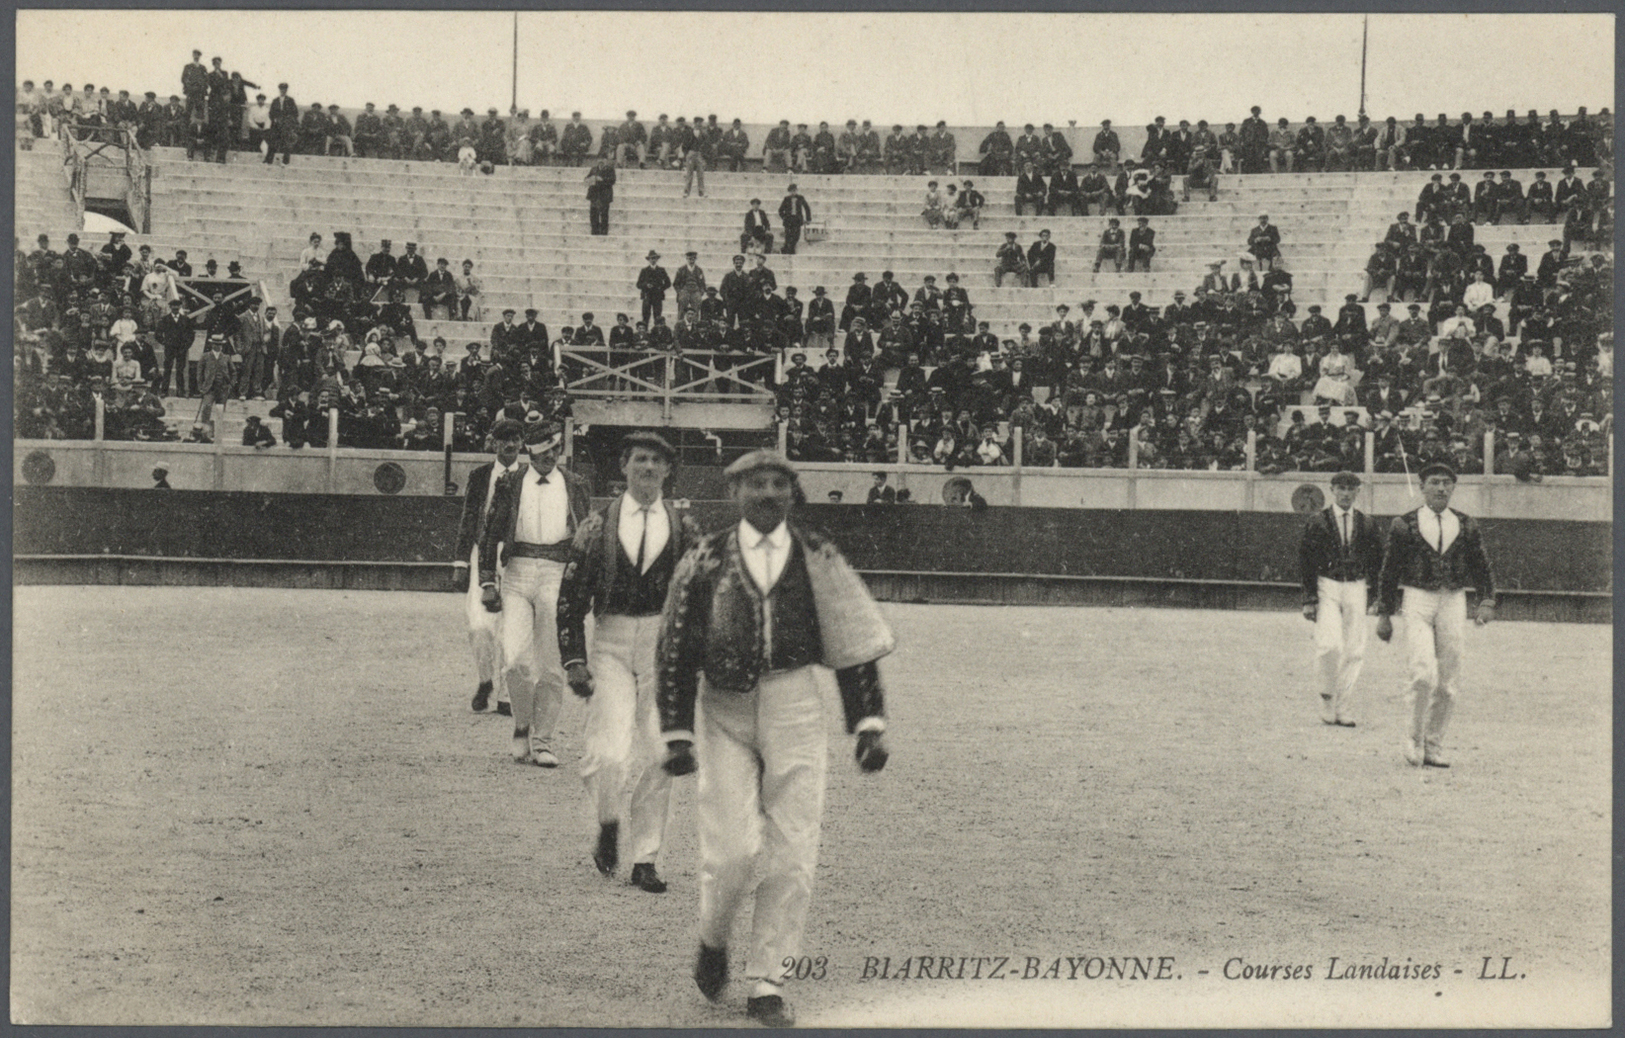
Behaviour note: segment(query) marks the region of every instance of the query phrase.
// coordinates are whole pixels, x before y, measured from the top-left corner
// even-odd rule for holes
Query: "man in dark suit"
[[[761,207],[761,200],[753,197],[744,218],[743,228],[740,238],[740,252],[749,252],[757,250],[766,253],[772,253],[774,239],[770,217]]]
[[[551,743],[562,703],[565,677],[558,652],[557,614],[558,597],[574,534],[591,511],[587,481],[557,467],[564,436],[560,427],[539,423],[525,434],[529,463],[497,481],[492,505],[479,541],[478,566],[482,608],[499,615],[502,674],[512,704],[514,761],[546,768],[559,766]]]
[[[1055,272],[1056,246],[1051,242],[1051,232],[1047,229],[1042,229],[1039,233],[1039,239],[1029,246],[1027,258],[1031,287],[1039,287],[1038,277],[1042,276],[1047,279],[1045,285],[1054,284]]]
[[[453,555],[453,588],[465,596],[465,615],[479,684],[471,701],[474,712],[486,711],[493,691],[497,694],[497,714],[512,714],[505,686],[497,687],[502,677],[499,632],[500,613],[489,612],[482,606],[479,589],[470,574],[479,570],[478,551],[499,481],[518,472],[522,466],[524,428],[522,422],[505,418],[497,421],[491,429],[490,439],[495,451],[495,460],[477,467],[468,476],[456,545]]]
[[[1156,253],[1154,229],[1150,228],[1146,216],[1137,217],[1137,226],[1130,231],[1128,242],[1128,257],[1127,270],[1132,273],[1138,264],[1143,271],[1149,272],[1151,259]]]
[[[660,256],[658,252],[652,250],[646,255],[647,266],[640,271],[636,283],[642,303],[642,320],[649,325],[655,317],[662,316],[666,291],[673,286],[671,278],[659,264]]]
[[[596,236],[607,236],[609,232],[609,216],[616,178],[615,165],[612,157],[602,157],[591,168],[586,178],[589,209],[590,233]]]
[[[575,532],[558,597],[558,649],[572,692],[587,700],[581,774],[600,824],[593,860],[601,875],[613,875],[620,861],[621,799],[633,756],[642,759],[631,793],[629,847],[633,865],[629,882],[649,893],[664,893],[667,887],[655,867],[670,814],[670,776],[662,767],[656,705],[656,643],[668,588],[679,561],[702,536],[696,521],[661,496],[676,461],[676,451],[665,439],[651,432],[634,432],[623,439],[619,465],[628,485],[626,492],[587,518]],[[589,611],[595,618],[595,633],[589,655],[584,628]]]
[[[1366,617],[1374,604],[1382,563],[1383,544],[1376,521],[1353,507],[1362,482],[1354,472],[1340,471],[1331,480],[1333,504],[1317,513],[1304,527],[1300,543],[1300,577],[1304,593],[1302,611],[1305,619],[1315,624],[1316,683],[1321,701],[1321,718],[1324,724],[1355,727],[1352,710],[1353,689],[1362,668],[1367,638]]]
[[[1405,757],[1410,764],[1441,768],[1450,766],[1442,751],[1442,739],[1451,716],[1459,684],[1467,609],[1466,588],[1475,588],[1480,597],[1473,621],[1482,627],[1494,618],[1496,599],[1491,568],[1477,523],[1463,512],[1447,507],[1458,480],[1450,465],[1435,462],[1424,467],[1418,475],[1425,504],[1392,520],[1378,586],[1376,634],[1386,643],[1393,635],[1393,614],[1403,617],[1409,675],[1406,683],[1412,706]]]
[[[168,312],[156,322],[154,336],[164,351],[163,365],[157,388],[162,395],[169,396],[172,371],[174,376],[174,388],[177,395],[187,396],[187,358],[195,338],[196,327],[192,319],[182,311],[182,302],[177,299],[169,301]]]
[[[788,186],[786,195],[781,202],[778,211],[784,231],[784,238],[782,252],[786,254],[794,254],[800,238],[802,227],[813,219],[809,203],[799,192],[796,184],[792,183]]]

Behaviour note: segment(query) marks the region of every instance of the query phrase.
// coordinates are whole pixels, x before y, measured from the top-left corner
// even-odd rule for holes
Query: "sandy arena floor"
[[[1466,690],[1449,740],[1455,768],[1421,771],[1402,763],[1401,652],[1371,640],[1357,730],[1323,727],[1309,688],[1310,626],[1295,614],[1098,609],[887,606],[902,646],[887,664],[893,761],[879,777],[858,775],[845,736],[835,738],[820,871],[804,950],[825,973],[789,988],[803,1025],[1602,1025],[1607,1023],[1610,943],[1610,628],[1504,622],[1469,632]],[[474,681],[454,595],[246,589],[23,587],[14,590],[12,1021],[27,1024],[728,1026],[742,1021],[745,991],[735,982],[717,1007],[703,1001],[690,980],[697,898],[692,780],[680,780],[663,870],[673,889],[658,898],[597,876],[589,860],[593,824],[576,774],[582,709],[570,698],[562,722],[564,767],[550,773],[509,763],[507,720],[468,711]],[[1384,962],[1424,977],[1332,980],[1327,976]],[[1107,960],[1132,957],[1157,979],[1114,979]],[[1263,966],[1266,979],[1226,979]]]

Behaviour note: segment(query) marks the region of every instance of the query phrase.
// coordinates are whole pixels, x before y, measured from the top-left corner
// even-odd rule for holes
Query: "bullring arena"
[[[476,679],[453,573],[461,508],[497,417],[562,431],[564,462],[602,505],[623,491],[616,446],[628,430],[658,428],[678,449],[668,496],[708,531],[736,520],[722,468],[751,449],[783,449],[800,471],[799,519],[830,534],[865,578],[898,638],[884,674],[889,766],[859,775],[830,673],[819,672],[832,730],[823,836],[807,929],[788,989],[802,1027],[1596,1027],[1612,1006],[1612,115],[1573,105],[1492,131],[1484,153],[1456,157],[1457,117],[1407,148],[1309,143],[1289,171],[1265,148],[1162,146],[1125,111],[1118,150],[1158,172],[1105,205],[1017,212],[1018,179],[983,152],[994,118],[944,125],[953,140],[867,161],[845,144],[770,155],[777,116],[742,120],[750,142],[735,170],[720,130],[620,155],[618,101],[592,117],[582,158],[546,153],[546,133],[471,130],[471,164],[388,121],[371,137],[358,96],[333,109],[347,121],[270,132],[265,163],[250,116],[204,81],[197,122],[72,99],[20,111],[15,181],[19,292],[13,567],[11,1022],[21,1025],[733,1027],[746,1023],[744,982],[708,1004],[692,980],[698,881],[695,778],[677,778],[657,897],[593,870],[593,812],[581,788],[583,702],[565,692],[554,770],[515,766],[506,717],[468,709]],[[1468,628],[1448,768],[1409,765],[1405,644],[1370,641],[1347,727],[1321,722],[1298,568],[1298,542],[1341,468],[1361,477],[1355,506],[1381,522],[1420,506],[1418,470],[1443,460],[1459,474],[1451,504],[1479,522],[1495,574],[1496,620]],[[738,252],[777,275],[766,296],[703,303],[711,331],[576,338],[584,315],[641,317],[639,273],[656,263],[675,276],[691,249],[716,288]],[[1501,169],[1579,188],[1545,214],[1535,194],[1451,208],[1412,294],[1367,260],[1437,171],[1473,183]],[[1031,151],[1052,188],[1100,162],[1093,109]],[[479,286],[466,321],[467,284],[363,270],[382,240],[473,267]],[[1101,236],[1146,214],[1158,235],[1148,269],[1114,270]],[[904,292],[896,327],[867,338],[850,286],[895,281]],[[787,255],[779,206],[791,179],[813,209],[801,244]],[[931,218],[930,181],[974,183],[983,206]],[[584,177],[616,173],[607,235],[591,233]],[[1475,287],[1476,244],[1494,261],[1522,249],[1529,274]],[[152,274],[179,250],[237,273]],[[739,233],[752,197],[771,215],[772,248]],[[1281,229],[1278,264],[1255,249],[1260,212]],[[548,332],[507,331],[500,312],[533,308]],[[1026,251],[1043,229],[1060,248],[1052,273]],[[1459,335],[1456,301],[1490,292]],[[995,273],[1011,231],[1025,267]],[[1090,309],[1126,327],[1090,339]],[[330,100],[293,81],[301,109]],[[1415,326],[1383,323],[1417,299]],[[1248,100],[1206,119],[1245,122]],[[969,303],[935,291],[952,273]],[[80,236],[88,266],[58,250]],[[827,334],[809,303],[832,300]]]

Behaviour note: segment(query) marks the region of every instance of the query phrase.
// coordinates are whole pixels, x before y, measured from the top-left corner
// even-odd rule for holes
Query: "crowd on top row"
[[[1001,120],[970,155],[943,121],[884,129],[867,120],[848,119],[843,127],[781,120],[756,143],[739,118],[725,124],[715,115],[659,115],[647,124],[629,109],[623,122],[592,130],[578,111],[556,122],[549,110],[512,107],[505,118],[492,106],[481,120],[470,106],[456,112],[369,102],[351,120],[336,103],[297,102],[284,82],[270,96],[215,56],[207,66],[198,50],[180,74],[181,91],[164,101],[152,90],[139,101],[125,90],[24,81],[16,99],[19,141],[54,135],[64,125],[125,127],[143,146],[187,147],[193,156],[224,161],[229,150],[260,150],[264,155],[333,154],[456,162],[465,149],[473,149],[480,166],[582,163],[596,155],[625,166],[740,170],[753,157],[768,171],[957,175],[962,163],[977,162],[982,176],[1013,176],[1028,166],[1046,174],[1068,164],[1163,166],[1178,175],[1205,161],[1218,172],[1254,173],[1323,170],[1530,168],[1611,165],[1613,125],[1608,108],[1592,116],[1583,106],[1567,121],[1557,111],[1474,115],[1373,119],[1362,113],[1353,120],[1338,114],[1327,124],[1310,115],[1295,127],[1283,116],[1270,125],[1257,105],[1239,124],[1152,120],[1137,155],[1126,152],[1111,120],[1103,120],[1080,156],[1069,134],[1050,123],[1025,125],[1013,135]]]

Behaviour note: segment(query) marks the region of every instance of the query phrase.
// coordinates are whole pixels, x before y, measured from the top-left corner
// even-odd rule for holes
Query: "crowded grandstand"
[[[692,396],[764,402],[791,458],[808,462],[1213,470],[1410,472],[1442,459],[1464,474],[1606,475],[1612,415],[1612,115],[1518,113],[1269,123],[1257,109],[1235,123],[1159,119],[1127,135],[1106,120],[1085,132],[1025,123],[958,140],[945,124],[875,127],[867,120],[780,122],[762,134],[712,114],[595,123],[525,110],[446,113],[389,103],[351,112],[262,87],[199,56],[183,71],[178,95],[24,81],[15,110],[19,150],[126,146],[170,167],[257,164],[268,178],[306,162],[446,163],[475,184],[515,167],[573,167],[585,172],[595,234],[611,232],[608,189],[620,175],[667,177],[699,204],[732,205],[714,189],[729,176],[803,180],[740,213],[739,251],[663,258],[651,240],[645,267],[614,290],[615,310],[565,313],[551,300],[495,291],[507,271],[369,226],[311,226],[296,265],[219,264],[196,246],[160,250],[113,231],[102,244],[52,226],[16,247],[16,425],[19,439],[214,440],[217,407],[261,400],[239,429],[243,447],[481,451],[493,420],[562,421],[582,395],[656,398],[682,384]],[[1359,290],[1320,296],[1294,285],[1295,242],[1346,236],[1348,226],[1261,214],[1222,251],[1192,255],[1180,221],[1248,180],[1343,174],[1409,174],[1399,210],[1365,260],[1326,280]],[[907,177],[893,204],[921,229],[988,244],[982,264],[898,277],[880,261],[838,283],[791,284],[773,265],[826,239],[843,203],[832,177]],[[1091,294],[1051,306],[1059,250]],[[1207,271],[1165,292],[1172,257]],[[986,307],[985,297],[1014,287],[1043,302]],[[1518,227],[1523,246],[1485,231]]]

